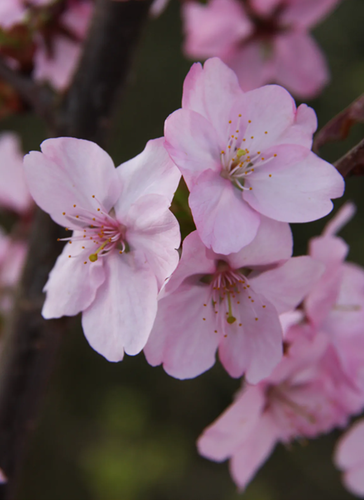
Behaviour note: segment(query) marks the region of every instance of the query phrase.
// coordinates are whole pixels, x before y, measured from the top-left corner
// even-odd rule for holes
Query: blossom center
[[[91,210],[73,205],[72,213],[62,212],[69,224],[66,230],[74,230],[73,237],[58,239],[61,241],[68,241],[70,244],[74,242],[82,242],[81,251],[82,254],[87,254],[89,262],[95,262],[101,257],[105,256],[115,249],[122,253],[126,251],[127,245],[125,238],[125,232],[126,228],[115,219],[113,208],[109,213],[93,194],[92,198],[95,208]]]
[[[274,153],[265,154],[258,150],[258,146],[261,141],[261,137],[256,137],[249,132],[251,128],[252,121],[248,119],[248,124],[243,134],[240,129],[241,115],[239,113],[236,125],[232,126],[232,120],[229,121],[228,132],[228,139],[225,149],[221,151],[220,155],[222,168],[221,172],[221,176],[229,180],[240,190],[252,190],[252,187],[246,187],[245,182],[258,168],[271,162],[278,155]],[[264,135],[268,135],[268,131],[264,131]]]

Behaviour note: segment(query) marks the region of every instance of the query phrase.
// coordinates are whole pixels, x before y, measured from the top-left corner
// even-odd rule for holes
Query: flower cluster
[[[318,94],[328,81],[329,76],[325,58],[317,44],[308,31],[313,27],[332,10],[337,6],[339,0],[318,0],[314,1],[300,0],[250,0],[243,2],[236,0],[209,0],[206,5],[195,1],[183,2],[182,13],[184,21],[185,39],[184,50],[187,56],[197,59],[218,56],[237,73],[241,85],[244,90],[250,90],[273,81],[285,86],[300,98],[311,98]]]

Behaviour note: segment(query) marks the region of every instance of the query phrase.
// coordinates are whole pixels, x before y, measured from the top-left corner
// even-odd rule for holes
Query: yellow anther
[[[244,155],[246,154],[246,150],[244,149],[239,149],[241,148],[237,149],[236,156],[239,158]]]

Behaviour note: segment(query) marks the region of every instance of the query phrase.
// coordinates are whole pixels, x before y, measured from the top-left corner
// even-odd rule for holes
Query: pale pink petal
[[[280,431],[272,419],[268,414],[264,414],[258,422],[254,430],[238,450],[234,453],[230,462],[230,470],[233,480],[242,491],[254,476],[257,471],[267,459],[272,452],[276,444],[280,437]]]
[[[324,55],[313,38],[307,33],[295,32],[294,31],[275,37],[274,48],[274,58],[276,75],[275,78],[278,83],[286,87],[295,94],[301,98],[313,98],[319,93],[328,82],[329,76],[327,64]]]
[[[179,168],[190,190],[200,174],[205,171],[211,169],[217,171],[221,171],[221,151],[225,144],[220,142],[211,124],[204,117],[197,113],[184,109],[179,109],[168,117],[165,123],[166,148],[170,156]]]
[[[181,259],[177,268],[168,282],[166,286],[166,292],[170,293],[178,288],[187,277],[191,276],[195,276],[198,274],[203,276],[212,274],[216,271],[216,266],[214,262],[214,255],[210,258],[207,257],[207,250],[205,246],[198,235],[197,231],[193,231],[184,239],[182,247],[182,254]]]
[[[264,54],[265,47],[261,41],[254,39],[236,48],[223,56],[224,61],[236,74],[241,88],[245,91],[249,91],[262,86],[265,84],[274,80],[274,67],[270,57],[266,58]]]
[[[250,0],[253,9],[259,14],[265,16],[272,14],[275,9],[282,3],[281,0]]]
[[[364,466],[364,420],[362,419],[354,423],[349,430],[340,439],[337,445],[334,458],[335,465],[342,470],[346,470],[361,464]]]
[[[312,322],[317,326],[321,325],[326,318],[338,298],[343,273],[342,264],[349,250],[348,245],[340,238],[328,236],[314,238],[310,240],[309,249],[310,256],[326,265],[325,273],[305,300],[305,307],[306,313]]]
[[[281,11],[280,22],[285,25],[293,25],[294,27],[305,28],[311,27],[323,19],[336,7],[340,0],[290,0],[287,4],[286,8]]]
[[[154,322],[157,310],[157,283],[154,275],[141,252],[131,252],[120,256],[118,252],[114,252],[105,259],[104,266],[106,278],[104,284],[99,288],[95,299],[89,308],[83,311],[82,324],[85,335],[92,348],[101,354],[110,361],[120,361],[125,353],[132,355],[139,353],[144,347],[147,341]]]
[[[261,217],[245,203],[241,196],[241,192],[228,181],[209,169],[199,177],[189,197],[189,202],[197,229],[200,237],[206,246],[213,249],[215,253],[227,254],[238,251],[253,240],[257,233]]]
[[[211,305],[211,296],[210,287],[201,283],[196,285],[183,284],[173,293],[159,301],[157,317],[149,340],[144,350],[148,362],[153,366],[163,363],[164,369],[169,375],[181,379],[192,378],[197,376],[212,367],[215,362],[215,355],[218,343],[218,335],[216,331],[216,321],[214,311]]]
[[[343,474],[343,481],[347,489],[355,495],[360,497],[364,497],[364,460],[361,464],[356,467],[349,470]],[[360,446],[363,446],[362,442]]]
[[[286,222],[306,222],[318,219],[328,214],[332,209],[333,205],[330,199],[342,196],[344,189],[344,181],[342,177],[334,167],[318,157],[312,152],[307,159],[288,168],[266,177],[258,178],[258,172],[254,178],[253,190],[245,190],[243,196],[245,201],[249,203],[255,210],[269,217]]]
[[[252,242],[243,248],[239,252],[228,255],[226,259],[229,263],[232,269],[237,269],[245,267],[250,268],[256,266],[262,266],[283,261],[290,258],[292,254],[293,239],[291,230],[288,224],[280,222],[261,216],[261,222],[256,236]]]
[[[234,107],[238,99],[242,98],[243,93],[240,87],[235,73],[218,58],[211,58],[206,61],[203,68],[197,64],[193,65],[184,82],[183,90],[182,107],[196,112],[202,115],[211,122],[220,139],[225,142],[227,139],[227,126],[230,119],[231,111]]]
[[[245,183],[246,187],[254,186],[254,181],[262,178],[266,179],[269,174],[273,174],[289,168],[291,166],[303,161],[311,154],[309,149],[300,145],[292,144],[278,144],[265,149],[261,148],[260,154],[254,162],[254,171],[247,176]],[[269,158],[269,160],[266,164],[262,163]],[[258,147],[260,146],[259,141],[257,139]],[[262,165],[259,164],[260,161]]]
[[[184,22],[185,38],[184,51],[186,55],[197,59],[216,56],[220,56],[232,46],[249,36],[252,31],[253,27],[245,13],[242,4],[235,0],[211,0],[208,4],[204,5],[196,2],[187,2],[182,4],[182,17]]]
[[[64,12],[61,17],[61,21],[64,26],[82,40],[86,36],[88,28],[90,23],[91,17],[93,10],[93,6],[92,2],[86,1],[78,1],[74,2],[69,2],[68,6]]]
[[[69,316],[73,316],[84,310],[94,301],[98,287],[100,287],[105,280],[105,274],[102,261],[101,259],[96,262],[90,262],[86,253],[82,251],[82,242],[72,242],[71,245],[67,243],[49,275],[49,278],[43,290],[47,293],[42,312],[43,317],[47,319],[54,318],[58,318],[65,315]]]
[[[325,267],[322,263],[318,262],[307,256],[301,257],[294,257],[281,266],[266,272],[261,273],[257,277],[253,277],[249,280],[251,285],[255,292],[262,294],[276,309],[279,315],[297,307],[311,290],[323,274]]]
[[[52,43],[52,53],[51,57],[42,40],[38,42],[38,48],[35,54],[34,62],[35,64],[33,76],[36,81],[43,82],[48,82],[57,90],[64,90],[69,84],[77,65],[81,51],[80,45],[72,40],[62,36],[57,36]]]
[[[296,108],[294,100],[288,92],[283,88],[276,85],[269,85],[247,92],[244,99],[244,113],[251,122],[245,134],[246,140],[245,146],[251,151],[259,149],[261,151],[281,143],[280,137],[284,135],[288,128],[294,125],[296,117]]]
[[[221,339],[219,346],[219,358],[227,372],[233,377],[240,377],[245,373],[246,378],[250,383],[254,384],[269,376],[282,357],[282,330],[276,309],[262,296],[250,289],[250,296],[246,293],[239,294],[240,307],[234,307],[232,311],[237,320],[226,329],[226,336]]]
[[[24,6],[20,0],[2,0],[0,3],[0,26],[4,29],[9,29],[15,24],[20,22],[24,20],[26,10]]]
[[[0,205],[4,207],[21,213],[30,209],[33,203],[27,186],[25,181],[23,167],[23,155],[21,151],[19,138],[14,133],[3,133],[0,137]]]
[[[259,421],[261,411],[264,409],[265,399],[263,392],[259,386],[248,386],[217,420],[204,430],[202,435],[198,438],[197,445],[199,453],[210,460],[221,461],[225,460],[230,457],[240,445],[244,444],[249,437]]]
[[[175,269],[179,260],[177,249],[179,248],[181,239],[178,221],[169,209],[170,202],[166,197],[155,194],[149,194],[138,199],[135,203],[131,205],[127,216],[123,221],[127,228],[126,234],[126,238],[131,249],[137,249],[143,251],[149,265],[157,279],[159,288],[161,288],[165,281],[172,273]]]
[[[313,139],[313,135],[317,128],[317,119],[315,111],[310,107],[305,104],[301,104],[297,109],[295,117],[294,124],[286,130],[280,138],[280,142],[283,144],[287,144],[292,143],[301,145],[311,150]]]
[[[108,212],[114,205],[120,193],[120,182],[112,160],[108,154],[95,143],[84,140],[72,138],[60,138],[45,140],[41,145],[42,153],[33,151],[24,157],[25,174],[30,192],[37,204],[45,211],[59,224],[64,226],[68,224],[66,217],[68,211],[75,212],[78,206],[94,212],[99,201]]]
[[[356,212],[356,207],[354,203],[350,202],[346,202],[338,211],[330,221],[326,225],[323,232],[323,236],[333,236],[340,232],[343,227],[352,219]]]
[[[121,219],[126,216],[131,205],[137,201],[137,199],[146,195],[159,195],[163,196],[171,203],[173,197],[178,185],[181,175],[177,168],[170,158],[164,146],[164,138],[149,140],[143,152],[130,160],[122,164],[116,169],[122,186],[122,192],[115,206],[116,216]]]
[[[170,0],[154,0],[152,3],[152,4],[149,11],[150,16],[154,18],[159,17],[161,14],[165,9],[169,1]]]

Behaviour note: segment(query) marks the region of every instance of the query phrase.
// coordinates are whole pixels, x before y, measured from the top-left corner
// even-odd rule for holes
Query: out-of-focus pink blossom
[[[112,160],[106,152],[92,142],[70,138],[44,140],[41,147],[42,153],[32,151],[24,160],[26,176],[31,194],[42,209],[49,213],[55,222],[68,228],[73,233],[51,272],[45,288],[46,298],[42,313],[45,318],[53,318],[65,315],[71,316],[83,311],[82,324],[86,337],[93,348],[111,361],[120,361],[123,357],[124,352],[135,355],[144,347],[152,327],[157,309],[157,296],[166,278],[172,273],[178,262],[177,249],[180,243],[179,226],[169,207],[180,177],[179,173],[169,158],[163,146],[163,139],[149,141],[144,151],[138,156],[115,169]]]
[[[0,206],[14,211],[20,213],[26,212],[34,205],[25,181],[23,169],[23,155],[21,151],[20,142],[18,136],[13,133],[4,133],[0,135]]]
[[[51,3],[55,0],[1,0],[0,5],[0,27],[4,29],[8,29],[16,24],[24,22],[26,20],[26,16],[29,11],[29,7],[34,6],[43,6]]]
[[[247,91],[274,81],[284,86],[301,98],[311,98],[319,93],[328,80],[328,71],[324,55],[308,31],[328,14],[337,4],[339,0],[253,0],[243,3],[237,0],[210,0],[206,6],[196,2],[184,2],[182,9],[186,36],[184,50],[187,55],[196,59],[218,56],[237,73],[242,88]]]
[[[206,249],[195,231],[184,240],[181,262],[165,288],[165,296],[160,300],[157,317],[150,337],[144,351],[149,363],[154,366],[162,363],[167,373],[180,379],[195,377],[211,367],[215,361],[215,355],[217,348],[221,362],[231,376],[238,377],[245,373],[249,382],[256,383],[269,375],[282,357],[282,331],[278,315],[297,306],[312,287],[322,271],[321,265],[306,257],[289,258],[292,252],[292,238],[288,224],[277,222],[263,217],[257,236],[252,243],[236,254],[220,255]]]
[[[16,285],[21,273],[24,263],[27,250],[27,247],[25,243],[21,241],[13,240],[10,236],[6,236],[0,228],[0,313],[6,313],[11,309],[13,302],[13,296]]]
[[[364,497],[364,421],[363,419],[356,422],[340,439],[337,445],[334,458],[335,463],[338,468],[344,472],[342,477],[345,487],[352,493],[360,497]]]
[[[166,147],[172,159],[180,169],[190,191],[189,202],[198,233],[205,245],[218,253],[227,254],[238,251],[253,240],[260,224],[261,214],[282,222],[305,222],[321,218],[332,210],[331,198],[342,196],[344,185],[343,178],[334,167],[311,152],[312,136],[317,126],[316,116],[313,110],[305,105],[296,108],[294,101],[286,90],[278,86],[267,86],[245,93],[240,88],[235,74],[218,57],[206,61],[204,68],[199,64],[193,65],[184,82],[182,109],[177,110],[168,117],[165,124]]]
[[[239,488],[244,489],[259,468],[269,456],[277,442],[287,443],[297,438],[312,438],[338,427],[345,426],[350,415],[359,412],[364,404],[364,397],[358,395],[343,371],[336,353],[325,334],[310,332],[309,325],[298,325],[290,330],[287,340],[290,344],[289,350],[271,376],[256,386],[247,386],[237,397],[235,401],[211,426],[206,429],[198,441],[198,449],[203,456],[216,461],[222,461],[230,458],[230,470],[233,478]]]
[[[47,81],[58,90],[62,90],[67,87],[76,69],[81,54],[82,46],[82,42],[86,35],[93,10],[93,3],[82,1],[77,2],[71,2],[69,6],[60,19],[60,25],[73,36],[66,36],[61,33],[55,33],[50,42],[50,47],[41,36],[38,36],[38,48],[35,54],[34,78],[39,81]]]

